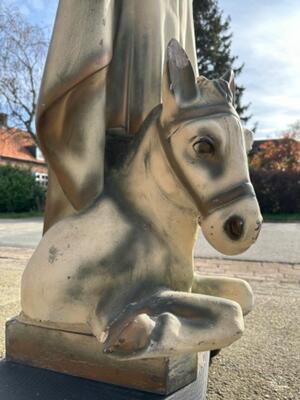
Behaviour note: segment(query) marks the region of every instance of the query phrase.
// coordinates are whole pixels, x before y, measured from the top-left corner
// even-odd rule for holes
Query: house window
[[[35,174],[35,178],[36,182],[37,182],[41,185],[47,187],[48,185],[48,175],[45,173],[40,173],[36,172]]]

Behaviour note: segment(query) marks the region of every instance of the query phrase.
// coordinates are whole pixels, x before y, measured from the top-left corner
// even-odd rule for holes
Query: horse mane
[[[143,122],[137,133],[133,135],[128,133],[127,135],[121,134],[107,135],[106,151],[106,165],[109,174],[111,170],[112,171],[116,171],[127,167],[130,163],[137,152],[141,143],[143,140],[150,126],[160,113],[162,108],[162,104],[159,104],[152,109],[147,116]]]

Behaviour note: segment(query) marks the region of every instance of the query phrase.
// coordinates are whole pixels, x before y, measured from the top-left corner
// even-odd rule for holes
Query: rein
[[[170,144],[170,137],[178,131],[170,132],[170,128],[174,123],[168,124],[166,128],[163,128],[158,117],[157,124],[160,141],[168,161],[177,178],[188,192],[196,204],[201,216],[206,217],[217,210],[225,207],[245,197],[256,197],[252,184],[248,181],[244,181],[237,185],[227,190],[218,193],[210,199],[203,201],[190,183],[184,172],[176,160]],[[226,115],[232,115],[237,116],[236,111],[232,112],[226,106],[226,113],[224,105],[222,108],[213,106],[210,110],[207,110],[207,106],[205,111],[214,111],[213,113],[205,113],[201,110],[197,115],[195,109],[184,113],[183,117],[176,121],[176,126],[179,121],[187,121],[187,120],[206,116],[219,114]],[[169,131],[167,136],[165,130]]]

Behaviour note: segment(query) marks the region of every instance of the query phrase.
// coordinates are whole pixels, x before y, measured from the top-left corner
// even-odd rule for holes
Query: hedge
[[[262,213],[268,214],[285,213],[300,213],[300,171],[286,170],[286,171],[255,169],[250,169],[250,175],[261,209]],[[8,166],[0,166],[0,212],[17,212],[40,211],[44,208],[46,189],[36,182],[34,177],[31,172]]]
[[[253,184],[262,213],[269,213],[273,214],[278,213],[300,213],[300,171],[286,170],[287,171],[271,170],[256,170],[252,169],[250,172],[251,180]]]
[[[17,212],[40,211],[43,209],[45,202],[45,188],[35,181],[35,178],[30,171],[23,170],[7,165],[0,166],[0,212],[4,213],[7,212]]]

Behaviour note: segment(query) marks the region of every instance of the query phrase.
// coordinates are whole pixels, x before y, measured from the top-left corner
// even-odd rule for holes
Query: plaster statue
[[[192,9],[192,0],[86,0],[82,1],[60,0],[40,92],[37,113],[37,131],[42,149],[50,167],[47,204],[45,215],[45,231],[57,221],[86,207],[102,192],[104,177],[104,149],[107,135],[117,135],[122,138],[133,136],[138,132],[145,118],[154,107],[161,102],[161,79],[167,44],[173,38],[177,39],[187,53],[196,72],[197,66]]]
[[[207,240],[219,251],[226,254],[239,254],[255,242],[260,230],[262,220],[254,191],[249,180],[247,152],[251,146],[251,133],[242,127],[239,117],[233,105],[234,81],[233,71],[216,80],[209,80],[201,76],[197,79],[188,56],[176,40],[171,40],[167,48],[162,83],[162,104],[155,106],[141,125],[123,162],[108,171],[102,192],[89,207],[54,224],[43,237],[24,272],[21,291],[23,320],[36,325],[54,327],[72,332],[91,333],[103,344],[105,353],[120,360],[171,356],[222,348],[229,345],[241,336],[244,328],[243,317],[251,310],[253,303],[252,291],[247,283],[238,279],[199,276],[193,269],[193,248],[200,225]],[[93,124],[100,121],[95,117]]]

